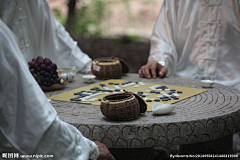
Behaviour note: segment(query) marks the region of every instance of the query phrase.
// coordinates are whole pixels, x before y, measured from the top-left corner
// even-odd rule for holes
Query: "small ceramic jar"
[[[72,67],[58,67],[58,69],[59,77],[63,79],[63,80],[67,80],[69,82],[73,81],[75,74],[76,74],[75,67],[70,68]]]

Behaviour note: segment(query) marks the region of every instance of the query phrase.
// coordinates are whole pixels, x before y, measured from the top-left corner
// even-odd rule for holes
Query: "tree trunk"
[[[73,29],[75,21],[74,22],[75,16],[75,12],[76,4],[78,0],[69,0],[68,5],[68,16],[66,24],[66,29],[70,34],[73,33]]]

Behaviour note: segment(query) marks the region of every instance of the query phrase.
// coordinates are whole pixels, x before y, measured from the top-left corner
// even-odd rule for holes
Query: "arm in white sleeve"
[[[92,59],[86,54],[82,52],[77,43],[72,38],[62,25],[57,21],[52,12],[46,0],[5,0],[0,2],[0,16],[2,17],[2,21],[7,25],[16,36],[20,44],[20,48],[26,60],[29,61],[33,58],[39,56],[45,57],[49,58],[60,67],[71,67],[75,66],[76,72],[88,73],[91,69]]]
[[[99,155],[99,152],[97,147],[95,143],[89,140],[83,136],[82,135],[75,127],[66,123],[62,121],[57,117],[55,120],[46,132],[38,145],[35,152],[39,154],[52,155],[54,155],[54,159],[63,160],[67,159],[72,160],[80,160],[97,159]]]
[[[56,19],[53,15],[51,10],[48,5],[46,1],[42,2],[46,4],[44,6],[45,14],[46,14],[44,19],[45,23],[45,28],[47,32],[42,33],[47,38],[53,40],[49,41],[53,44],[52,45],[48,47],[50,48],[54,47],[54,55],[53,60],[58,60],[55,62],[61,66],[66,66],[68,67],[75,66],[77,72],[87,73],[92,70],[91,69],[92,59],[86,54],[82,52],[78,45],[76,41],[74,41],[67,31],[65,29]],[[30,6],[34,6],[36,5],[32,5]]]
[[[173,75],[175,72],[177,64],[178,57],[176,49],[176,45],[177,23],[177,19],[176,15],[177,9],[177,5],[175,1],[171,0],[165,0],[159,13],[150,41],[150,54],[148,60],[148,62],[156,61],[169,69],[168,70],[167,76]]]
[[[11,145],[22,154],[52,154],[55,159],[72,159],[76,160],[80,159],[82,160],[97,159],[99,155],[97,146],[92,142],[83,136],[77,129],[70,125],[65,123],[58,119],[56,111],[48,101],[45,94],[42,91],[29,71],[27,64],[21,52],[14,35],[0,19],[0,68],[1,72],[0,91],[0,126],[1,136],[4,136]],[[0,144],[0,148],[4,148],[4,144]],[[6,143],[6,148],[10,148]]]

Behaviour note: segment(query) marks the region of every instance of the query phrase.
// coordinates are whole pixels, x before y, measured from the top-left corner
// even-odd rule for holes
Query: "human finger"
[[[141,67],[138,71],[139,76],[142,77],[143,77],[143,76],[142,72]]]
[[[162,77],[166,75],[168,71],[168,69],[164,66],[163,66],[160,64],[158,71],[159,69],[159,76]]]
[[[153,62],[152,64],[151,62],[151,68],[150,66],[151,73],[153,78],[155,79],[157,77],[156,73],[157,75],[156,71],[158,66],[158,63],[157,62]]]
[[[144,76],[145,77],[149,79],[151,78],[150,72],[149,72],[151,65],[152,64],[146,64],[146,65],[142,67],[142,71]]]

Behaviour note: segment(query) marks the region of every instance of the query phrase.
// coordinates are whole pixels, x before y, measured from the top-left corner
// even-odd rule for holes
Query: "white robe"
[[[175,75],[180,77],[206,79],[213,79],[217,82],[222,84],[227,85],[240,89],[240,6],[240,1],[236,0],[165,0],[161,9],[151,37],[151,47],[148,62],[156,61],[168,68],[167,76]]]
[[[16,37],[0,19],[0,73],[1,77],[0,84],[0,154],[8,152],[13,153],[19,152],[20,154],[29,155],[33,154],[52,155],[54,159],[61,160],[80,160],[97,159],[99,155],[98,148],[95,143],[86,138],[74,127],[62,121],[57,117],[57,113],[53,107],[48,101],[45,95],[29,71],[27,63],[24,58],[18,45]]]
[[[48,4],[45,0],[0,0],[0,16],[2,20],[12,31],[16,36],[20,44],[21,49],[26,61],[31,61],[31,59],[40,55],[41,56],[49,58],[55,63],[59,66],[64,67],[71,67],[75,66],[77,72],[87,73],[87,72],[91,71],[91,65],[92,61],[89,56],[82,52],[75,41],[71,38],[62,25],[56,20],[51,11]]]

